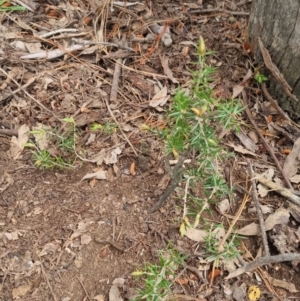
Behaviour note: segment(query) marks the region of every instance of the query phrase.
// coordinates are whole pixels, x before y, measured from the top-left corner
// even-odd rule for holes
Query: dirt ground
[[[205,38],[207,49],[217,51],[209,60],[212,65],[218,67],[216,93],[225,97],[232,94],[233,88],[242,81],[251,65],[252,58],[247,41],[247,24],[251,1],[224,1],[147,1],[125,8],[117,6],[110,10],[111,1],[69,1],[40,1],[35,4],[33,12],[20,12],[1,16],[1,32],[0,61],[1,69],[11,76],[12,81],[1,71],[0,126],[3,131],[0,136],[0,300],[52,300],[56,301],[107,300],[112,282],[117,278],[126,279],[121,293],[124,298],[130,298],[130,289],[138,285],[130,274],[147,262],[157,262],[158,250],[164,249],[170,241],[182,252],[190,255],[189,264],[198,267],[199,261],[196,253],[204,250],[200,245],[179,234],[179,226],[182,215],[175,193],[161,209],[152,214],[147,212],[157,201],[165,188],[164,179],[167,175],[164,162],[164,144],[155,135],[140,130],[142,125],[153,127],[161,123],[165,112],[149,107],[149,101],[155,94],[155,86],[167,86],[170,92],[180,85],[185,86],[190,78],[191,62],[195,61],[195,48],[201,35]],[[95,163],[76,160],[74,169],[42,170],[34,166],[34,158],[30,149],[25,147],[15,160],[11,152],[11,138],[23,124],[30,128],[42,124],[60,130],[63,126],[58,119],[74,116],[78,131],[77,152],[91,158],[103,149],[110,150],[122,146],[115,163],[99,165],[107,174],[106,180],[82,180],[84,176],[100,169]],[[71,38],[96,40],[104,27],[105,41],[119,44],[123,37],[136,52],[132,54],[126,49],[93,45],[81,53],[77,52],[50,60],[40,58],[32,60],[19,58],[22,52],[13,42],[21,41],[34,54],[33,46],[48,50],[71,39],[66,32],[57,37],[36,39],[33,34],[73,27],[78,31]],[[262,290],[261,300],[277,300],[270,291],[270,287],[259,280],[260,274],[250,273],[226,282],[221,276],[212,286],[203,288],[201,281],[194,280],[185,285],[174,286],[174,291],[186,296],[185,300],[197,300],[200,291],[208,293],[200,300],[238,300],[225,293],[225,286],[240,287],[242,283],[260,285]],[[279,263],[270,266],[268,273],[273,277],[300,287],[297,268],[287,263]],[[150,22],[170,27],[172,42],[167,48],[161,41],[148,42],[140,40],[148,35]],[[109,132],[99,131],[92,139],[90,125],[96,122],[103,124],[114,123],[104,98],[110,99],[110,108],[123,130],[122,134],[118,128]],[[233,180],[242,184],[246,173],[244,154],[238,153],[234,165]],[[291,293],[290,288],[274,287],[277,294],[284,300],[300,300],[300,293]],[[253,237],[243,241],[254,257],[261,244],[261,238]],[[264,198],[264,204],[271,204],[275,209],[284,205],[284,199],[274,193]],[[113,81],[119,61],[123,64],[116,99],[110,97],[115,91]],[[246,90],[253,105],[259,96],[256,85],[249,85]],[[215,210],[209,219],[229,222],[230,218],[221,215]],[[224,148],[231,142],[241,143],[230,133],[224,137]],[[272,165],[264,155],[262,159],[251,158],[259,165]],[[257,220],[256,215],[246,216],[239,223],[240,228],[252,219]],[[238,193],[232,216],[243,199]],[[166,59],[172,78],[163,65]],[[130,140],[133,149],[124,138],[124,134]],[[133,35],[138,41],[129,43]],[[298,228],[297,222],[293,221],[293,228]]]

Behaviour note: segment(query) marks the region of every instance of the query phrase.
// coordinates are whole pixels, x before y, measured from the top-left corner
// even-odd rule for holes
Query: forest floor
[[[129,6],[130,2],[119,3],[106,0],[58,1],[50,0],[37,2],[25,1],[32,11],[20,12],[1,12],[0,37],[0,237],[0,300],[73,300],[119,300],[132,298],[132,289],[142,288],[143,283],[132,276],[132,272],[140,270],[146,262],[155,264],[158,260],[158,252],[167,248],[170,243],[188,257],[186,264],[199,270],[201,275],[188,269],[178,270],[178,277],[187,281],[174,281],[172,288],[175,300],[248,300],[250,286],[258,286],[262,295],[259,300],[299,300],[300,279],[297,263],[280,262],[245,273],[229,280],[224,279],[231,271],[222,263],[220,276],[208,279],[213,263],[207,261],[204,246],[190,237],[180,235],[179,228],[182,216],[182,207],[177,190],[160,209],[151,214],[147,212],[158,200],[170,180],[165,169],[165,144],[155,134],[141,129],[158,127],[163,121],[175,90],[179,86],[187,89],[196,58],[195,52],[201,35],[204,39],[208,50],[216,51],[208,59],[208,63],[217,69],[215,91],[225,99],[233,97],[238,101],[246,93],[251,114],[281,164],[286,163],[287,154],[282,149],[292,149],[295,140],[284,138],[270,126],[272,116],[275,124],[279,118],[276,111],[263,100],[260,86],[253,78],[253,59],[247,35],[247,30],[251,1],[232,0],[228,1],[141,1]],[[238,136],[233,133],[222,133],[223,150],[235,151],[236,157],[228,160],[221,168],[230,168],[231,184],[238,184],[246,189],[249,181],[247,159],[251,160],[256,172],[268,174],[280,186],[281,174],[244,113],[242,131]],[[263,210],[263,217],[277,220],[267,229],[271,255],[299,252],[299,215],[292,211],[284,197],[259,185],[258,192]],[[29,130],[45,128],[53,135],[62,136],[69,126],[60,120],[71,117],[76,121],[76,153],[65,152],[51,144],[51,138],[34,136],[40,152],[23,145],[35,140]],[[214,205],[203,216],[212,224],[222,222],[227,230],[243,201],[244,193],[237,193],[227,212]],[[241,247],[245,260],[252,261],[263,253],[260,231],[245,234]],[[46,143],[45,149],[52,155],[69,161],[73,168],[39,169],[35,164],[43,164],[41,142]],[[234,229],[240,229],[258,220],[252,201],[248,201]],[[172,97],[164,104],[151,105],[154,96],[161,90]],[[113,296],[111,289],[115,279],[121,283],[119,288],[121,296]],[[33,55],[43,51],[54,56],[51,60],[41,56],[25,57],[29,53]],[[170,31],[171,40],[161,41],[162,33]],[[114,44],[93,44],[92,41],[103,41]],[[297,190],[297,176],[295,171],[293,186]],[[62,57],[56,54],[67,48]],[[256,225],[243,230],[251,232]],[[60,141],[67,148],[68,141]],[[91,42],[84,46],[82,40]],[[77,45],[77,51],[72,50],[73,45]]]

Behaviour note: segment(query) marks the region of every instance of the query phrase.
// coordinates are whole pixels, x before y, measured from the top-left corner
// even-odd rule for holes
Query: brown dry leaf
[[[208,233],[207,231],[193,228],[187,228],[185,233],[185,237],[186,236],[190,239],[197,242],[204,242],[205,237],[209,234]]]
[[[90,183],[89,183],[91,188],[92,188],[97,184],[97,180],[98,179],[94,178],[92,179],[91,179]]]
[[[12,289],[12,293],[13,299],[16,299],[20,297],[24,296],[30,291],[31,287],[30,285],[22,285],[20,286]]]
[[[293,183],[299,183],[300,181],[300,175],[298,174],[296,175],[295,175],[289,179],[291,180],[290,181]]]
[[[187,277],[180,277],[176,279],[175,282],[181,285],[185,285],[188,284],[189,280]],[[196,281],[199,279],[197,278],[194,280]],[[193,274],[190,275],[193,277]]]
[[[136,203],[140,201],[140,197],[139,196],[135,194],[131,194],[127,200],[126,203],[128,204],[132,204]]]
[[[119,146],[113,149],[109,148],[107,149],[103,149],[97,154],[93,156],[90,160],[92,162],[97,163],[95,164],[100,165],[104,162],[106,164],[114,164],[118,162],[117,157],[117,155],[121,154],[123,149],[124,145],[123,146]]]
[[[11,141],[10,154],[15,161],[21,154],[24,149],[24,145],[27,143],[30,132],[30,130],[28,126],[27,125],[23,125],[19,128],[18,133],[18,138],[14,136],[12,137]]]
[[[106,179],[106,175],[107,171],[101,170],[96,171],[98,172],[86,174],[81,180],[81,181],[89,179],[95,179],[93,178],[100,180],[104,180]]]
[[[233,88],[232,99],[236,98],[243,90],[244,88],[244,86],[240,85],[235,85]]]
[[[101,258],[105,258],[108,254],[108,248],[106,247],[104,248],[103,249],[100,253],[99,256]]]
[[[243,281],[240,285],[240,282],[235,282],[232,288],[233,294],[234,301],[235,300],[245,300],[246,296],[246,292],[247,288],[246,284]]]
[[[161,64],[164,70],[164,74],[168,76],[167,77],[175,84],[178,84],[179,83],[177,79],[175,78],[174,77],[172,72],[168,65],[168,60],[163,54],[162,58],[160,55]]]
[[[86,143],[85,144],[85,145],[89,145],[93,143],[94,141],[95,143],[96,134],[95,133],[91,133]]]
[[[269,214],[274,212],[274,208],[272,206],[268,205],[260,205],[260,208],[263,214]],[[248,209],[248,213],[251,214],[256,212],[256,207],[251,207]]]
[[[34,53],[42,51],[42,44],[39,42],[32,43],[28,43],[24,42],[24,44],[26,48],[29,53]]]
[[[284,163],[283,169],[287,177],[290,178],[294,176],[297,172],[299,166],[300,150],[300,138],[298,138],[295,142],[292,150],[290,153],[286,158],[285,162]]]
[[[11,175],[9,174],[5,171],[4,170],[4,174],[0,177],[0,193],[4,191],[11,185],[15,182],[14,181]]]
[[[51,243],[46,244],[42,250],[38,255],[40,257],[47,255],[50,253],[54,254],[58,248],[60,246],[57,244],[55,244],[51,242]]]
[[[130,166],[130,169],[129,170],[131,175],[135,175],[136,173],[136,163],[134,162],[132,162]]]
[[[22,74],[22,70],[18,67],[13,67],[7,74],[7,78],[3,81],[1,86],[0,89],[1,90],[5,89],[10,83],[13,80],[11,79],[15,79],[19,76],[18,75]]]
[[[164,105],[168,100],[170,97],[170,95],[167,95],[167,87],[165,86],[160,90],[153,96],[152,100],[149,101],[149,106],[155,108],[159,111],[163,110],[160,108],[159,107]]]
[[[240,133],[236,133],[236,135],[239,139],[242,144],[250,151],[254,153],[259,149],[257,145],[242,131],[238,132]]]
[[[19,239],[18,235],[19,235],[18,231],[13,231],[15,232],[7,232],[4,234],[8,240],[17,240]]]
[[[287,282],[283,280],[276,279],[272,277],[267,274],[265,274],[265,275],[271,284],[274,286],[283,288],[289,292],[294,293],[300,292],[296,289],[296,288],[294,284],[289,282]]]
[[[270,189],[262,184],[258,184],[257,187],[257,191],[258,195],[262,198],[266,196],[270,190]],[[260,175],[267,179],[271,181],[273,177],[275,172],[274,169],[270,168]]]
[[[112,285],[109,292],[109,301],[123,301],[123,297],[122,299],[119,289],[117,285]]]
[[[250,131],[248,134],[249,138],[256,144],[260,141],[259,140],[257,133],[253,131]]]
[[[272,230],[274,226],[278,224],[285,224],[288,222],[290,214],[288,209],[283,208],[279,208],[279,209],[275,211],[275,213],[270,215],[265,221],[265,227],[266,231]],[[259,225],[255,223],[252,223],[238,230],[237,233],[241,235],[250,236],[259,235],[260,231]]]
[[[25,22],[18,18],[14,18],[14,22],[21,28],[29,32],[32,32],[34,35],[38,33],[31,27],[33,26],[30,26]],[[30,6],[31,7],[34,2],[32,0]]]
[[[73,239],[74,239],[80,236],[87,230],[90,225],[94,223],[94,221],[88,218],[85,219],[80,221],[77,226],[77,230],[71,235],[71,237],[66,240],[63,246],[66,248],[72,243]]]
[[[248,69],[247,73],[244,77],[242,81],[242,84],[244,84],[252,77],[253,73],[251,69]]]
[[[208,278],[210,279],[214,278],[213,279],[220,275],[221,275],[221,270],[219,269],[215,269],[208,274]]]
[[[187,46],[183,47],[183,48],[181,52],[182,56],[187,57],[189,52],[189,48],[190,47]]]
[[[35,207],[32,212],[34,215],[38,215],[42,213],[43,211],[44,210],[40,207]]]
[[[115,278],[112,283],[113,285],[117,285],[119,287],[123,287],[125,282],[125,279],[120,277],[121,278]]]
[[[99,294],[99,295],[94,296],[92,299],[92,300],[101,301],[105,301],[105,299],[104,295]]]
[[[86,245],[90,243],[92,239],[90,235],[86,234],[83,234],[81,237],[81,245]]]
[[[121,147],[118,147],[114,148],[114,149],[107,152],[106,151],[106,156],[104,158],[104,163],[108,165],[117,163],[118,162],[117,155],[121,154],[122,153],[122,149]]]
[[[169,174],[165,174],[159,182],[154,192],[154,195],[157,196],[162,194],[162,193],[167,187],[171,179],[171,178]]]
[[[242,154],[247,154],[252,155],[256,157],[259,157],[256,154],[250,151],[249,151],[240,145],[236,146],[236,145],[232,143],[230,143],[226,144],[234,149],[234,151],[235,151]]]
[[[82,257],[78,256],[74,261],[74,263],[76,267],[77,269],[78,267],[78,269],[82,267],[83,260]]]

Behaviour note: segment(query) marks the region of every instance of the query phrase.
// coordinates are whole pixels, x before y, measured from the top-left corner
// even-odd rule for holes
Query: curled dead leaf
[[[136,167],[136,163],[134,162],[132,162],[130,166],[130,169],[129,170],[131,175],[136,175],[136,170],[135,172]]]

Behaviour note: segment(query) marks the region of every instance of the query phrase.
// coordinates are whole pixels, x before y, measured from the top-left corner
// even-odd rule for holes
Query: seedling
[[[254,79],[260,84],[264,83],[264,82],[268,81],[268,77],[263,74],[262,74],[258,71],[257,71],[254,76]]]
[[[70,128],[60,135],[56,130],[53,130],[47,127],[37,128],[29,132],[35,136],[35,143],[32,141],[24,145],[32,149],[34,163],[38,168],[45,169],[52,169],[57,168],[61,169],[74,167],[75,160],[70,159],[66,160],[62,157],[67,153],[74,157],[74,153],[76,154],[75,148],[76,134],[75,122],[73,118],[64,118],[63,121],[70,124]],[[62,153],[62,155],[58,154]]]
[[[168,249],[159,253],[159,260],[158,264],[146,264],[142,270],[138,270],[132,273],[133,276],[140,277],[144,280],[144,284],[143,288],[138,290],[139,291],[138,296],[133,300],[137,301],[140,300],[153,301],[157,301],[166,300],[171,293],[171,288],[175,279],[176,272],[181,265],[183,265],[185,258],[181,254],[176,251],[171,249]]]
[[[239,117],[244,110],[239,101],[232,99],[225,100],[220,98],[216,98],[211,84],[214,80],[216,69],[206,64],[206,59],[212,52],[206,52],[204,41],[200,38],[197,55],[198,55],[197,70],[192,72],[192,78],[190,86],[190,94],[179,88],[176,92],[173,98],[170,110],[167,116],[167,125],[162,135],[166,142],[166,150],[167,154],[174,154],[179,158],[189,153],[195,153],[195,163],[193,167],[188,167],[185,171],[186,178],[192,177],[190,185],[200,185],[203,189],[203,202],[211,203],[231,192],[218,169],[219,163],[232,155],[221,146],[217,133],[222,129],[239,131]],[[196,214],[202,208],[196,209],[195,204],[192,206]]]
[[[21,6],[19,6],[11,5],[9,1],[4,0],[0,0],[0,12],[4,12],[19,11],[25,11],[26,9],[25,7]]]
[[[241,237],[236,234],[235,233],[230,236],[229,240],[224,243],[221,250],[219,248],[220,238],[217,237],[217,233],[212,231],[205,237],[204,248],[205,248],[207,257],[206,258],[207,261],[215,261],[217,268],[220,264],[220,261],[224,261],[222,260],[229,261],[235,259],[240,253],[238,249],[240,242]],[[215,230],[217,227],[222,228],[223,228],[223,224],[221,224],[215,226]]]
[[[113,123],[110,123],[108,122],[103,125],[102,125],[98,123],[93,123],[90,128],[92,132],[93,131],[102,131],[102,132],[107,134],[111,134],[116,132],[118,127],[117,124]]]

